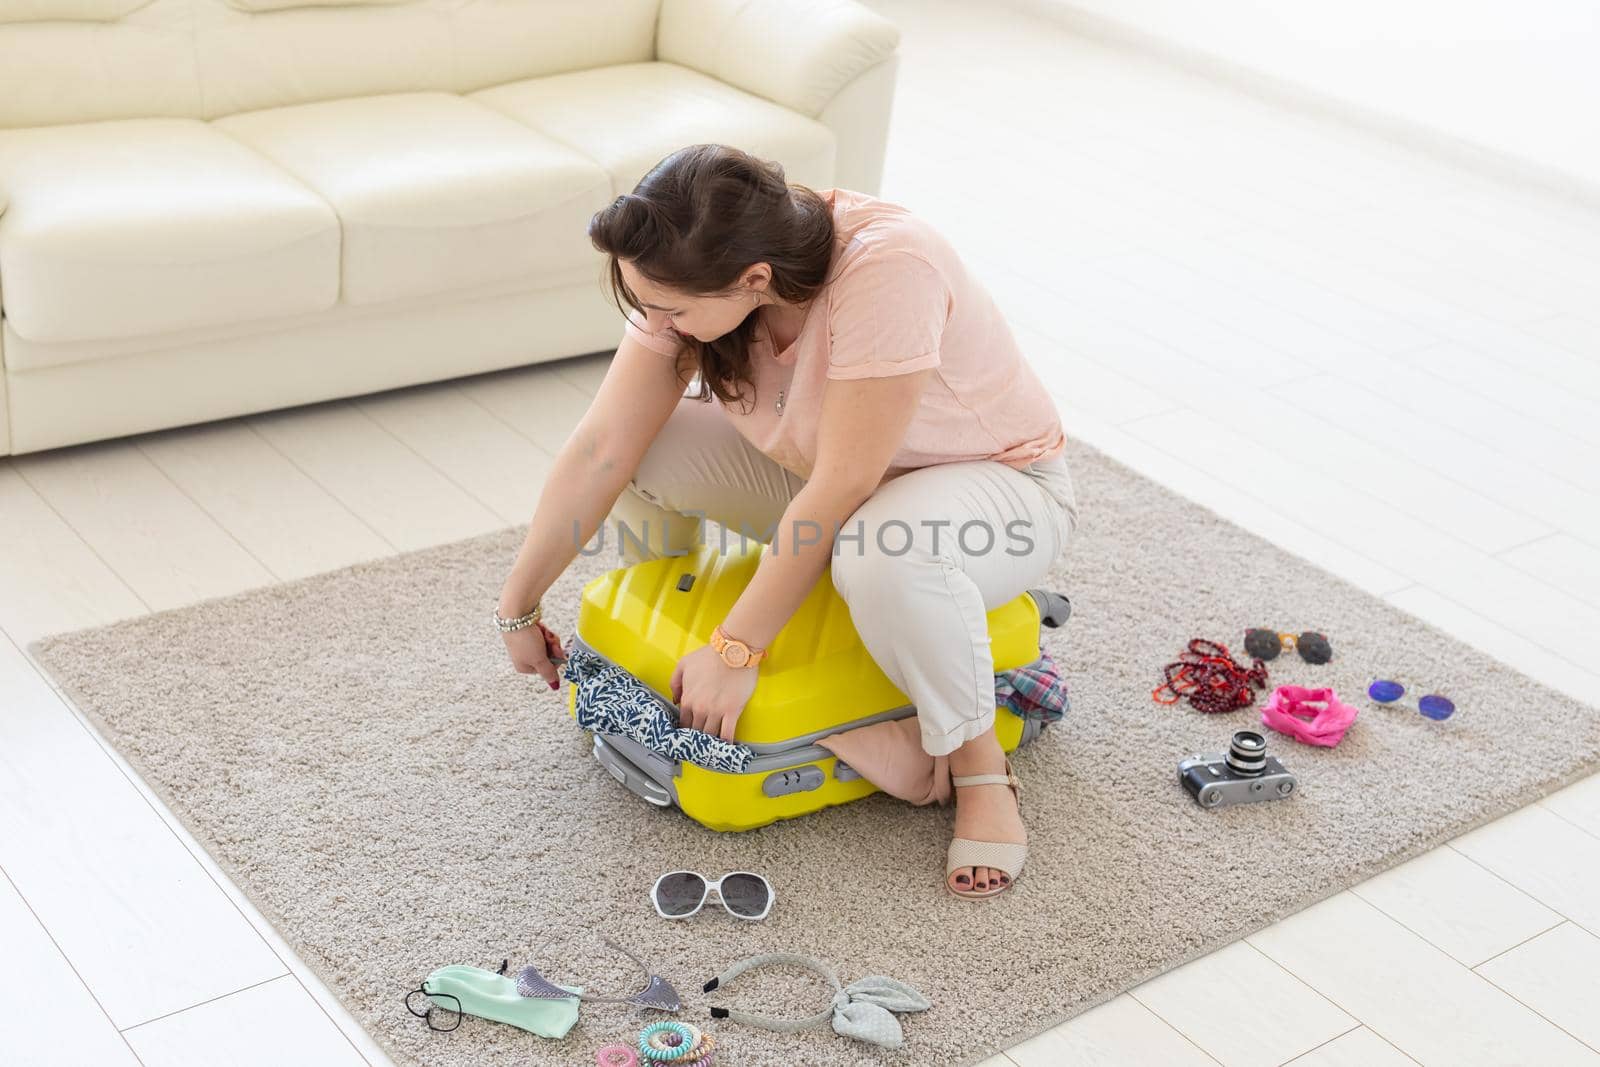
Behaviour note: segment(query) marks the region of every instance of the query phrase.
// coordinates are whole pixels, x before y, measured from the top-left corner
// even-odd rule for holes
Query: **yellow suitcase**
[[[711,830],[746,830],[852,801],[878,790],[815,741],[843,729],[915,714],[914,706],[877,666],[855,632],[846,604],[825,574],[769,647],[756,688],[738,721],[734,740],[751,746],[756,754],[745,773],[725,773],[665,757],[626,737],[592,732],[594,756],[618,781],[653,805],[678,808]],[[670,678],[679,659],[705,643],[752,578],[765,545],[752,539],[721,552],[710,542],[688,553],[616,569],[585,584],[573,643],[631,673],[670,704]],[[1039,660],[1041,625],[1059,626],[1071,611],[1066,596],[1031,589],[987,615],[997,673]],[[995,721],[1001,746],[1009,753],[1041,732],[1042,721],[1022,718],[1001,705]],[[568,711],[577,718],[577,685],[568,684]]]

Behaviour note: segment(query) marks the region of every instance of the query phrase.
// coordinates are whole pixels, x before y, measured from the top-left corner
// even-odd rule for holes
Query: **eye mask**
[[[436,969],[406,999],[406,1006],[414,1014],[428,1019],[430,1029],[449,1030],[455,1026],[434,1026],[431,1016],[435,1007],[446,1014],[457,1012],[511,1025],[543,1037],[557,1039],[564,1037],[577,1021],[581,987],[563,987],[566,995],[560,999],[523,996],[512,978],[481,968],[463,965],[450,965]],[[433,1004],[426,1012],[417,1012],[410,999],[419,992],[426,994]]]
[[[653,973],[644,961],[610,939],[605,939],[605,945],[625,954],[646,972],[646,983],[643,989],[633,994],[617,996],[584,993],[579,995],[579,1000],[623,1003],[670,1012],[679,1011],[681,1004],[677,992],[666,979]],[[556,985],[543,976],[535,965],[529,964],[518,972],[515,982],[516,989],[523,997],[563,999],[570,988]]]

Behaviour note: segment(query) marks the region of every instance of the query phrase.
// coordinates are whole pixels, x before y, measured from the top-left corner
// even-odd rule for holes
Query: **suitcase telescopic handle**
[[[1067,621],[1071,613],[1071,602],[1065,595],[1047,590],[1030,588],[1029,593],[1038,605],[1042,624],[1053,629],[1057,628]]]

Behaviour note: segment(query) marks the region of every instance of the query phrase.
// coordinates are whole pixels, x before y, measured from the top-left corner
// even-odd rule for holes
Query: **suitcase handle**
[[[1059,627],[1067,621],[1071,614],[1071,602],[1065,595],[1042,589],[1029,589],[1029,593],[1034,599],[1039,609],[1042,624],[1053,629]]]

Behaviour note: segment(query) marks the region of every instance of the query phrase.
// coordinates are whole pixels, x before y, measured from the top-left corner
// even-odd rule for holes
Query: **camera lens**
[[[1229,766],[1236,774],[1243,776],[1259,776],[1264,772],[1266,764],[1266,741],[1260,733],[1242,730],[1235,733],[1231,739],[1229,751],[1226,758]]]

